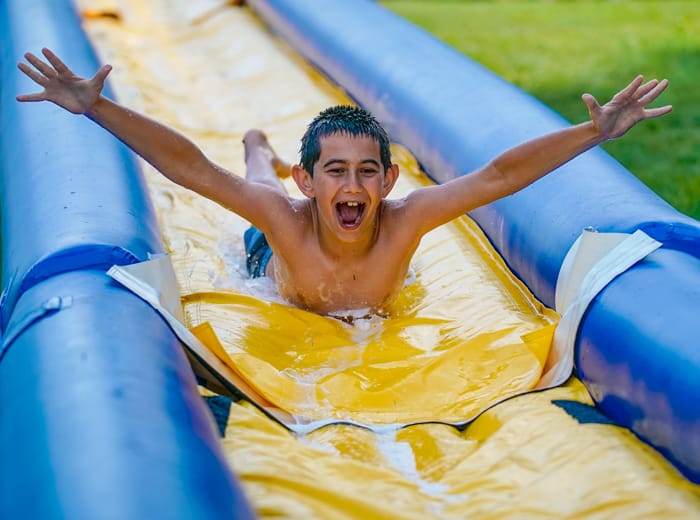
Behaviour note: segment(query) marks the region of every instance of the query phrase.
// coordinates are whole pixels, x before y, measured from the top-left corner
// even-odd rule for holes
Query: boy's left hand
[[[599,133],[606,139],[612,139],[620,137],[639,121],[659,117],[673,110],[671,105],[655,108],[645,108],[648,104],[652,102],[664,91],[668,84],[666,79],[659,81],[654,79],[643,84],[644,78],[640,74],[629,85],[619,92],[607,103],[601,106],[591,94],[583,94],[582,98],[588,107],[591,119]]]

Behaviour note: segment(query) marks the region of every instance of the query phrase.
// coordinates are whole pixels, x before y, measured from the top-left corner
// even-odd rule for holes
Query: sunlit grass
[[[383,0],[382,4],[427,30],[453,47],[478,61],[508,80],[534,95],[572,122],[582,122],[588,115],[579,97],[588,90],[601,101],[606,100],[640,72],[648,77],[669,78],[672,84],[658,104],[674,104],[674,111],[667,117],[637,126],[621,140],[608,143],[603,147],[662,197],[684,213],[700,219],[700,17],[700,3],[689,1],[588,1],[566,2],[542,1],[500,2],[445,0]]]

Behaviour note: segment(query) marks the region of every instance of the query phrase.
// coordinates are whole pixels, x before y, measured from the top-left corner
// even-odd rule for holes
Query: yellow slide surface
[[[659,455],[627,431],[607,423],[595,409],[583,385],[574,378],[561,388],[531,393],[540,379],[558,317],[540,304],[508,269],[473,222],[465,217],[426,235],[415,257],[402,294],[384,316],[323,317],[286,305],[268,279],[248,280],[242,236],[249,223],[213,203],[175,185],[144,164],[163,235],[177,275],[187,324],[205,342],[223,347],[220,357],[272,407],[291,415],[294,424],[281,425],[245,401],[232,403],[223,442],[233,467],[259,515],[304,518],[590,518],[689,517],[700,514],[699,488],[688,483]],[[181,131],[199,145],[213,161],[242,176],[245,168],[241,138],[249,128],[263,128],[276,151],[289,162],[297,162],[299,139],[309,121],[325,106],[351,102],[267,30],[249,9],[214,0],[80,1],[86,28],[103,61],[115,65],[110,79],[121,102]],[[407,151],[395,144],[392,151],[402,174],[391,197],[400,197],[429,182]],[[465,423],[479,416],[464,429],[437,423]],[[287,187],[294,196],[301,196],[291,182]]]

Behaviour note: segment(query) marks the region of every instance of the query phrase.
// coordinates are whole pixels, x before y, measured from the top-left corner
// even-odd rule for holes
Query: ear
[[[389,169],[385,170],[384,179],[382,192],[382,196],[385,197],[390,193],[399,177],[399,168],[397,164],[392,164]]]
[[[292,176],[295,182],[299,189],[306,197],[310,198],[314,198],[313,180],[311,175],[304,168],[299,165],[292,165]]]

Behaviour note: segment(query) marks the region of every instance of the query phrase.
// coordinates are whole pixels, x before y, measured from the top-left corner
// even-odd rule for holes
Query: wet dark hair
[[[319,113],[309,125],[301,140],[300,159],[301,165],[309,174],[313,175],[313,168],[321,154],[320,141],[323,137],[338,133],[353,136],[366,136],[374,139],[379,143],[381,163],[385,171],[390,168],[391,164],[390,142],[387,132],[377,120],[367,111],[358,107],[346,105],[338,105],[326,109]]]

